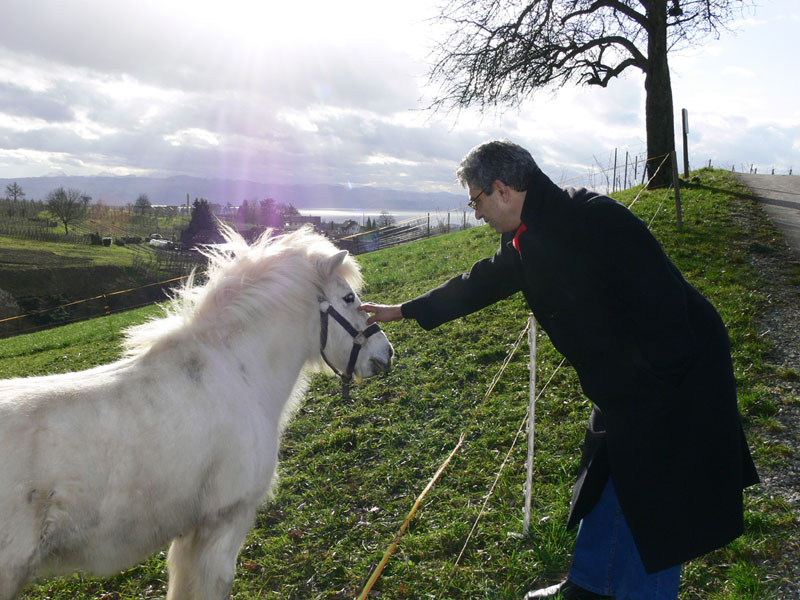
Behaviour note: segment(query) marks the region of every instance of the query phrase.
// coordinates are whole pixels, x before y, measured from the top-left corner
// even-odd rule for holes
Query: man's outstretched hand
[[[374,314],[368,318],[367,323],[369,325],[378,322],[388,322],[402,320],[403,316],[401,309],[401,305],[387,305],[368,303],[364,303],[357,309]]]

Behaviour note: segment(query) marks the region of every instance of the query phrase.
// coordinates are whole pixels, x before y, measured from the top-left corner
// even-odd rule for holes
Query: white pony
[[[0,600],[14,599],[31,577],[81,571],[106,576],[132,566],[172,540],[168,555],[169,578],[168,599],[220,600],[230,595],[237,554],[275,477],[279,437],[293,401],[304,393],[304,371],[320,365],[321,345],[326,362],[341,372],[365,378],[389,369],[394,349],[378,327],[365,328],[367,315],[357,310],[361,277],[357,262],[309,229],[272,239],[266,234],[250,247],[235,233],[227,229],[225,249],[209,251],[208,283],[201,286],[190,281],[176,296],[166,317],[127,331],[127,357],[112,364],[77,373],[0,381]]]

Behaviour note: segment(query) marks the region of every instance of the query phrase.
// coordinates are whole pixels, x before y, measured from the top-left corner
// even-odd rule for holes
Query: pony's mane
[[[171,301],[164,306],[165,316],[127,329],[125,333],[125,350],[128,357],[143,354],[161,343],[184,336],[205,338],[214,333],[225,334],[251,325],[255,317],[267,313],[278,318],[301,312],[301,318],[316,304],[327,273],[323,272],[329,258],[340,251],[328,240],[306,226],[293,233],[273,237],[269,229],[249,246],[242,236],[227,226],[220,225],[225,244],[207,247],[201,250],[208,260],[205,283],[197,284],[197,275],[194,270],[183,286],[173,291]],[[354,290],[361,290],[362,279],[358,263],[348,256],[337,272]]]

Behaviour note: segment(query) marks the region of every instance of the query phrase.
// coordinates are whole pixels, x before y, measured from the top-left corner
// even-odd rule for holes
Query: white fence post
[[[673,150],[671,154],[672,174],[676,208],[676,212],[678,229],[682,230],[683,223],[682,218],[682,209],[680,191],[680,183],[678,175],[678,167],[677,163],[676,152]]]
[[[524,497],[525,503],[524,508],[523,535],[528,537],[530,526],[530,519],[532,492],[532,483],[534,448],[535,420],[536,385],[536,348],[537,328],[536,321],[532,313],[530,316],[530,326],[528,334],[528,339],[530,351],[529,374],[529,392],[528,433],[527,474],[524,490]]]

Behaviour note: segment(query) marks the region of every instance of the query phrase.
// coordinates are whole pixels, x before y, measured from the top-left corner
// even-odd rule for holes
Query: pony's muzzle
[[[390,344],[388,351],[388,356],[385,358],[371,358],[370,363],[376,373],[381,372],[388,372],[391,368],[392,360],[394,353],[394,349]]]

